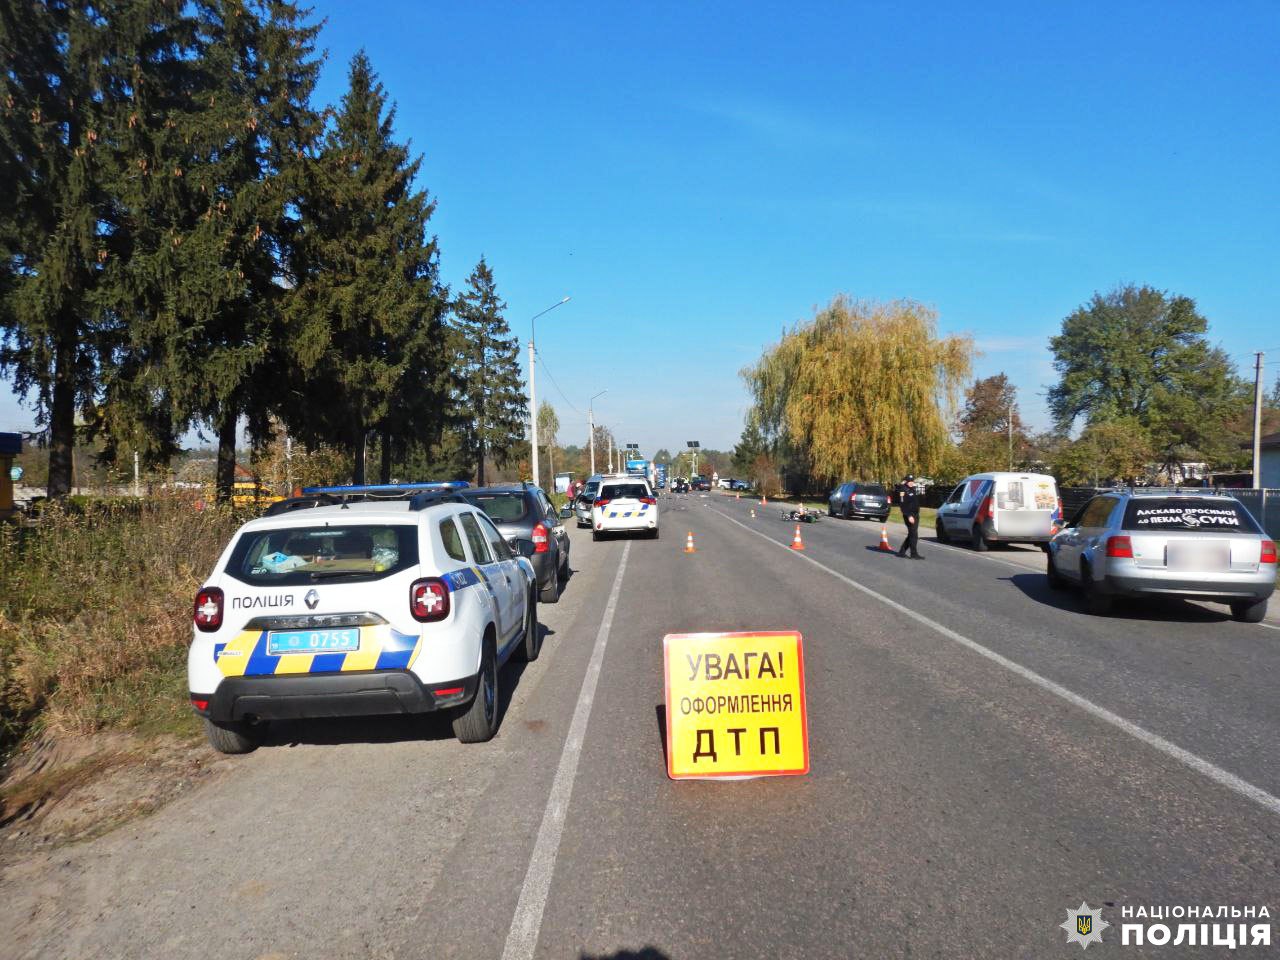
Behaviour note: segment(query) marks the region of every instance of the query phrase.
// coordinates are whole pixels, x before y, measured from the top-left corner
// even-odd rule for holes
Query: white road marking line
[[[792,550],[786,545],[717,510],[726,520],[811,564],[866,595],[934,630],[951,640],[1124,732],[1226,788],[1258,804],[1273,814],[1280,815],[1280,802],[1279,798],[1152,732],[1124,718],[945,626],[840,573],[805,554]]]
[[[631,546],[629,542],[625,546],[608,600],[556,772],[502,955],[503,960],[526,960],[533,957],[540,933],[540,927],[550,886],[596,688]]]

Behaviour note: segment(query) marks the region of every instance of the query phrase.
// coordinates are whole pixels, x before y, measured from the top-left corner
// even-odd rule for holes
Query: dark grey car
[[[842,484],[831,493],[828,499],[828,515],[851,519],[858,517],[865,517],[883,522],[887,519],[890,509],[889,495],[882,485],[873,483],[851,481]]]
[[[540,488],[525,484],[460,490],[457,495],[483,510],[508,541],[529,540],[534,544],[533,552],[529,557],[537,575],[540,601],[546,603],[558,602],[562,585],[568,579],[570,542],[567,532],[555,508]]]

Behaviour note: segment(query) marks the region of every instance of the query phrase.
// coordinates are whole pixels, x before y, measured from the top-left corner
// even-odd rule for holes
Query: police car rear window
[[[225,571],[238,581],[257,586],[280,586],[301,585],[325,581],[344,582],[365,582],[380,579],[418,564],[417,526],[364,524],[356,525],[305,526],[247,532],[238,539]]]
[[[884,487],[878,484],[857,484],[857,493],[864,495],[885,495],[885,491]]]
[[[516,522],[525,518],[528,513],[526,498],[523,492],[514,491],[510,493],[480,494],[466,497],[467,500],[484,511],[494,522],[500,524]]]
[[[1135,531],[1193,531],[1257,533],[1258,529],[1251,516],[1239,502],[1231,499],[1218,499],[1187,497],[1135,497],[1125,506],[1124,529]]]
[[[617,484],[615,485],[606,485],[602,488],[600,496],[604,499],[639,498],[651,496],[645,484]]]

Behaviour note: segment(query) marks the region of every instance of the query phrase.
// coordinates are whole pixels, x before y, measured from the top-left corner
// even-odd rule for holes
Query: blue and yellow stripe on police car
[[[642,504],[638,510],[627,511],[621,514],[622,517],[627,518],[641,515],[647,511],[648,504]],[[607,518],[615,518],[619,516],[619,512],[615,510],[608,513]]]
[[[360,627],[359,649],[348,652],[324,653],[288,653],[275,655],[268,653],[268,630],[242,631],[226,644],[214,645],[214,659],[224,677],[256,676],[363,671],[378,669],[410,669],[420,652],[422,640],[421,634],[403,634],[388,624]]]

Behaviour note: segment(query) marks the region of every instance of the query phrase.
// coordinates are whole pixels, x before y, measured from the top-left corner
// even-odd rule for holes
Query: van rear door
[[[1044,475],[1005,475],[997,478],[994,490],[994,525],[996,535],[1003,539],[1021,538],[1048,539],[1052,534],[1057,521],[1058,501],[1056,485],[1052,478]]]

